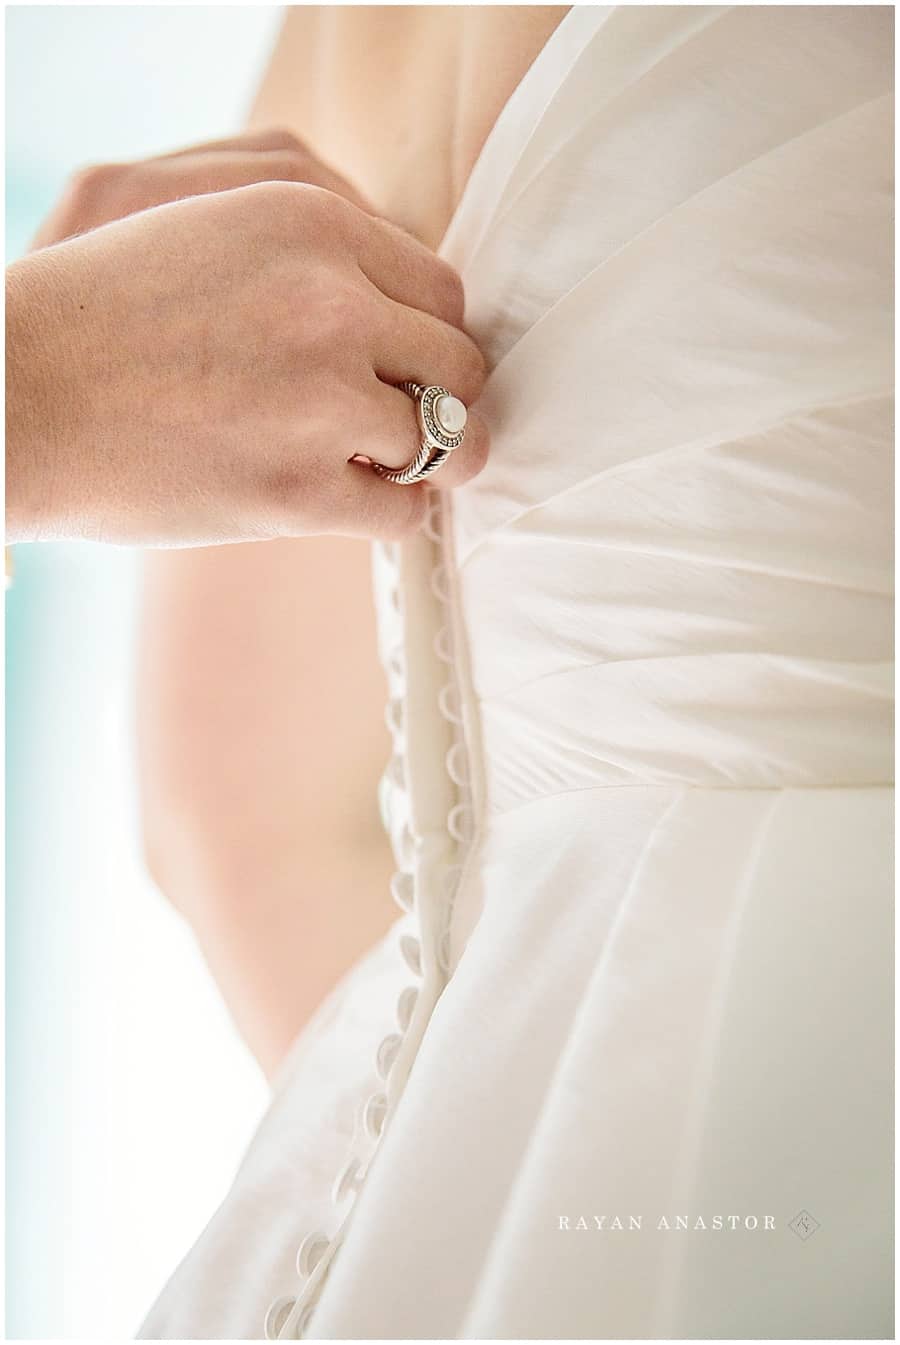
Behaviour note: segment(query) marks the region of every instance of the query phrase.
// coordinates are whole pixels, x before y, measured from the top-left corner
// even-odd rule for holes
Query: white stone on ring
[[[434,415],[442,428],[448,435],[456,435],[463,431],[467,422],[467,410],[461,400],[449,394],[444,394],[437,399],[434,406]]]

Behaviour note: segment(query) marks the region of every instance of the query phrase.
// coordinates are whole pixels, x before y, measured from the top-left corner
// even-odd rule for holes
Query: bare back
[[[564,15],[567,7],[454,5],[442,6],[293,6],[287,16],[275,56],[251,117],[255,125],[285,124],[356,185],[381,212],[434,247],[438,245],[481,148],[504,104]]]

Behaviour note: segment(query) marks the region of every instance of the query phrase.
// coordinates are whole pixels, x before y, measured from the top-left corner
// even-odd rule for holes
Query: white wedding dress
[[[891,311],[892,14],[889,8],[580,7],[570,11],[511,98],[485,145],[441,250],[465,276],[469,325],[495,365],[481,405],[494,434],[487,470],[450,499],[434,491],[426,533],[405,545],[375,547],[376,596],[396,749],[382,799],[397,857],[398,924],[345,978],[295,1044],[231,1191],[142,1324],[142,1337],[253,1338],[268,1334],[317,1338],[879,1338],[892,1336],[892,896]]]

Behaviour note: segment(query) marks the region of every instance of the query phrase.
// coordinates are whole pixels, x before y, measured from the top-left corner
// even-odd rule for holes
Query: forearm
[[[73,472],[72,449],[80,413],[77,385],[78,337],[72,329],[77,309],[64,284],[56,260],[46,254],[27,257],[6,269],[6,509],[8,541],[36,540],[57,534],[68,512],[67,490],[71,489]]]

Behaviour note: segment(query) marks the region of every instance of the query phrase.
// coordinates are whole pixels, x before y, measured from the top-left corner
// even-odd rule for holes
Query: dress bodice
[[[549,99],[507,108],[510,131],[489,144],[444,249],[466,279],[469,327],[487,345],[495,365],[481,406],[494,434],[486,471],[452,498],[454,557],[491,808],[506,810],[539,794],[608,784],[685,783],[732,786],[869,784],[890,780],[892,401],[889,14],[799,7],[778,12],[784,80],[773,78],[771,11],[749,5],[575,12],[568,21],[589,35]]]

